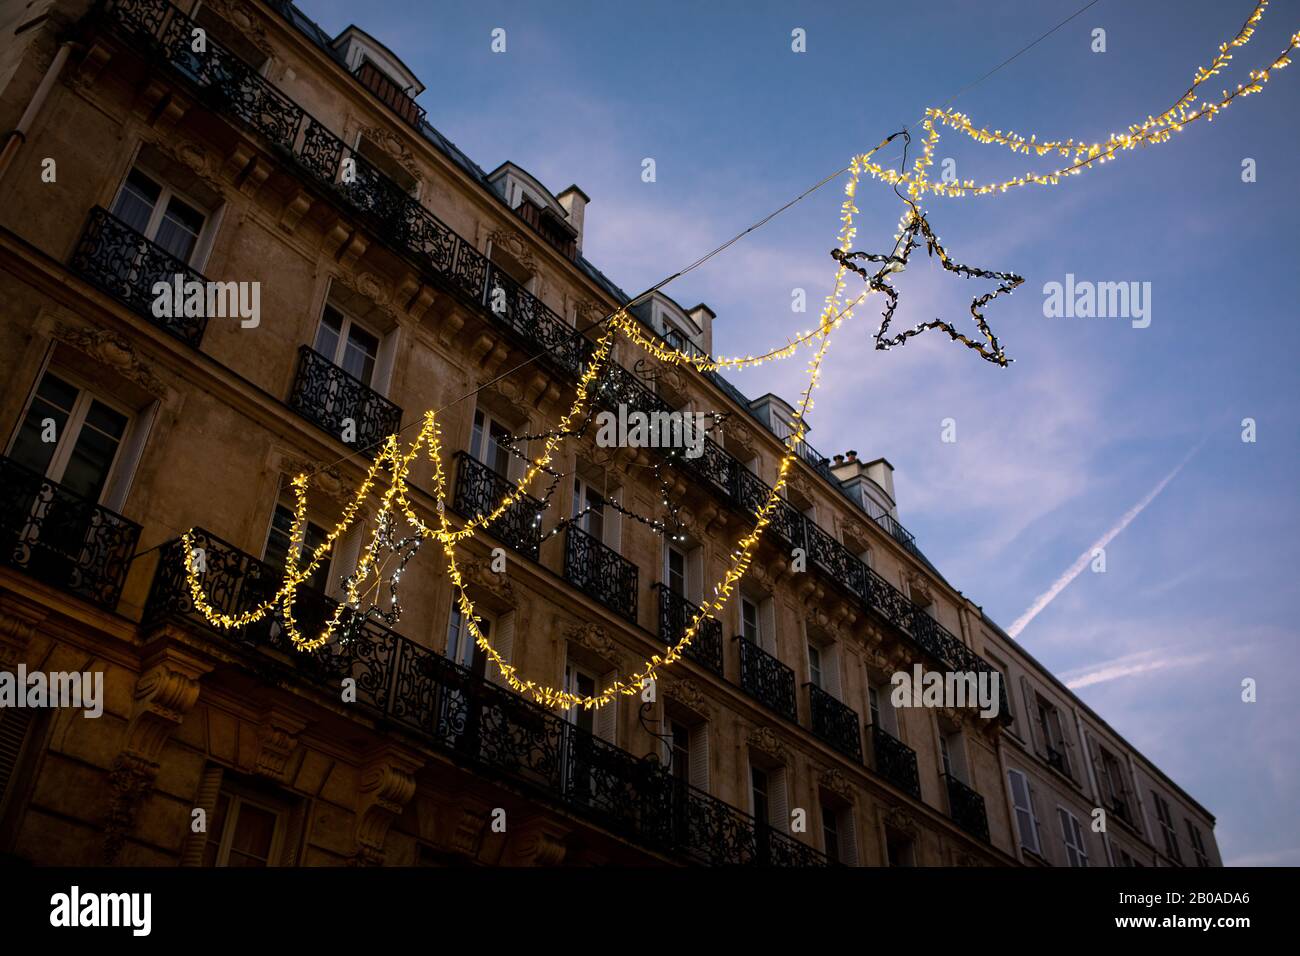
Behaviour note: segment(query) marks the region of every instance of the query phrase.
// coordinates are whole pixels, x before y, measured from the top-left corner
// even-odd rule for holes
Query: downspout
[[[66,41],[61,44],[47,70],[20,119],[17,126],[6,133],[4,146],[0,153],[0,178],[2,178],[17,152],[26,139],[27,132],[42,108],[53,86],[73,49],[77,45],[72,41]]]

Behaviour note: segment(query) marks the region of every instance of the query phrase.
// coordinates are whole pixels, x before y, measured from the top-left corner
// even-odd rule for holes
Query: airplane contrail
[[[1037,597],[1027,610],[1011,624],[1007,632],[1013,639],[1073,581],[1090,563],[1097,548],[1103,548],[1129,525],[1163,490],[1177,475],[1206,442],[1208,436],[1191,449],[1177,465],[1145,496],[1122,516],[1118,522],[1075,560],[1063,574],[1055,580],[1047,590]]]

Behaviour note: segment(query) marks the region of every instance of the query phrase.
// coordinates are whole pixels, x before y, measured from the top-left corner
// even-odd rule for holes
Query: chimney
[[[569,223],[577,232],[576,247],[581,253],[583,242],[583,230],[585,215],[585,209],[591,198],[575,185],[571,185],[556,197],[558,202],[565,211],[567,215]]]
[[[687,310],[687,314],[702,330],[700,346],[708,353],[712,354],[712,323],[718,316],[706,305],[701,303]]]

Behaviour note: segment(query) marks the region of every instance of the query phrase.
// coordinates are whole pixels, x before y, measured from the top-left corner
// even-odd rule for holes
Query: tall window
[[[219,795],[215,809],[208,823],[208,839],[204,848],[203,865],[213,867],[265,867],[275,865],[283,830],[283,812],[272,807],[223,790]]]
[[[594,675],[574,664],[567,664],[565,670],[565,688],[569,693],[585,697],[595,695],[598,687],[598,680]],[[591,733],[595,733],[595,710],[575,705],[567,711],[568,720],[580,729]]]
[[[606,501],[603,495],[595,490],[590,483],[578,478],[574,478],[574,513],[580,527],[597,540],[604,541],[606,514]]]
[[[471,446],[469,450],[472,456],[502,477],[508,478],[510,474],[511,455],[509,445],[510,432],[504,425],[484,410],[480,409],[475,412],[471,440]]]
[[[769,798],[770,782],[766,771],[758,767],[751,766],[750,772],[751,778],[751,801],[753,815],[756,821],[765,824],[769,822],[771,810]]]
[[[1189,819],[1184,819],[1198,868],[1211,866],[1201,830]]]
[[[1100,755],[1099,768],[1100,785],[1102,794],[1112,811],[1125,820],[1132,821],[1123,771],[1116,756],[1108,750],[1099,746]]]
[[[1032,793],[1027,776],[1019,770],[1009,769],[1008,774],[1009,789],[1011,793],[1019,841],[1022,847],[1036,854],[1042,855],[1037,816],[1034,806]]]
[[[841,836],[839,828],[838,809],[833,805],[823,802],[820,807],[822,820],[824,850],[830,863],[837,864],[841,862],[840,845]]]
[[[809,669],[810,679],[811,683],[821,689],[825,690],[823,671],[822,652],[820,648],[813,644],[809,644],[808,649]]]
[[[687,556],[684,551],[676,547],[669,545],[666,550],[666,583],[669,589],[673,594],[683,597],[687,597]]]
[[[872,725],[896,738],[900,736],[897,713],[890,698],[890,692],[888,686],[870,683],[867,690],[869,712]]]
[[[314,350],[367,386],[372,385],[380,344],[380,338],[357,323],[334,306],[327,303],[324,309],[313,346]]]
[[[1038,695],[1037,700],[1037,717],[1047,751],[1046,756],[1049,764],[1067,775],[1072,775],[1060,714],[1056,707]]]
[[[328,534],[324,528],[310,521],[306,523],[301,540],[297,541],[292,537],[293,511],[286,505],[277,502],[264,552],[264,561],[273,567],[282,570],[286,568],[291,552],[299,562],[305,562],[327,538]],[[329,589],[331,560],[327,557],[305,582],[313,589],[324,592]]]
[[[459,607],[453,603],[449,619],[448,631],[445,656],[454,663],[479,676],[484,675],[486,656],[469,630],[467,623]],[[486,617],[478,622],[478,629],[488,641],[492,639],[492,621]]]
[[[41,378],[9,454],[13,460],[63,485],[83,499],[98,503],[108,483],[130,420],[128,415],[55,373],[47,371]]]
[[[112,210],[113,215],[183,262],[189,263],[198,243],[206,216],[193,204],[180,196],[170,187],[137,169],[132,169],[119,193]]]
[[[1066,809],[1058,806],[1058,816],[1067,857],[1070,867],[1086,867],[1088,863],[1088,856],[1082,828],[1077,818]]]
[[[1168,802],[1158,793],[1152,791],[1153,800],[1156,810],[1158,821],[1163,837],[1166,854],[1169,858],[1180,864],[1182,863],[1181,853]]]
[[[969,783],[965,759],[965,749],[960,731],[946,732],[941,730],[939,738],[943,772],[947,775],[964,783]]]

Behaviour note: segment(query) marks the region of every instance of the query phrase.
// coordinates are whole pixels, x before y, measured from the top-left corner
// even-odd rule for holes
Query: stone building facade
[[[0,570],[0,672],[103,674],[103,716],[72,709],[0,708],[0,855],[36,863],[178,865],[732,864],[987,865],[1066,863],[1219,864],[1211,816],[1148,763],[942,578],[898,519],[889,462],[819,454],[804,444],[782,506],[736,601],[701,630],[687,659],[668,669],[650,702],[628,697],[597,711],[545,711],[511,692],[468,643],[437,548],[429,543],[402,578],[402,619],[390,629],[373,621],[312,655],[292,650],[279,619],[216,630],[194,611],[177,539],[195,527],[211,603],[232,615],[274,594],[289,550],[290,478],[310,471],[309,547],[337,522],[381,438],[438,407],[448,452],[454,524],[490,506],[524,470],[502,436],[544,433],[567,411],[599,320],[628,300],[582,253],[587,197],[576,185],[556,194],[512,162],[485,173],[430,125],[415,98],[425,87],[382,43],[355,26],[331,38],[289,3],[236,0],[0,3],[0,221],[0,416],[4,437]],[[561,445],[552,508],[528,498],[460,549],[470,589],[496,647],[526,678],[591,693],[666,647],[717,579],[775,476],[793,410],[776,395],[750,401],[721,377],[662,367],[622,340],[597,394],[602,407],[725,412],[698,459],[673,461],[661,470],[686,532],[678,545],[618,509],[664,520],[655,449],[597,448],[590,433]],[[982,718],[974,707],[893,708],[889,678],[913,666],[1005,676],[999,717]],[[193,283],[257,283],[257,314],[158,315],[154,284],[178,275]],[[375,518],[373,497],[294,609],[306,629],[328,614]],[[634,309],[644,326],[679,348],[710,349],[714,312],[657,295]],[[412,473],[413,505],[429,521],[436,514],[427,463]],[[1109,810],[1105,836],[1089,828],[1095,806]],[[1057,805],[1083,826],[1077,840]]]

